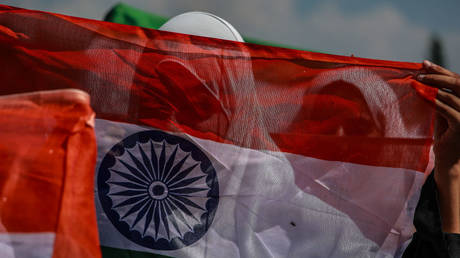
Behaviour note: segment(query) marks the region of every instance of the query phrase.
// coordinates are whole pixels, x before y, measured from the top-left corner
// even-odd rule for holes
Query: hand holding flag
[[[438,113],[436,124],[434,148],[435,158],[435,178],[440,194],[440,203],[443,231],[454,233],[460,233],[460,97],[460,75],[459,75],[428,61],[424,61],[424,68],[427,73],[419,75],[418,78],[421,82],[426,83],[440,89],[438,92],[435,102]]]

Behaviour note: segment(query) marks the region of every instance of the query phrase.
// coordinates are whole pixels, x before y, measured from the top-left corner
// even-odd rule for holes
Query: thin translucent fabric
[[[257,151],[275,153],[278,158],[294,169],[296,187],[311,194],[313,184],[320,189],[318,197],[351,217],[366,236],[379,245],[383,244],[392,227],[402,213],[412,214],[408,202],[416,199],[419,185],[414,183],[414,173],[404,174],[406,170],[422,172],[427,170],[432,139],[434,110],[431,105],[437,92],[413,79],[422,69],[422,64],[374,60],[323,54],[255,45],[146,29],[5,6],[0,6],[0,74],[3,81],[0,94],[7,94],[49,89],[76,88],[88,92],[91,97],[91,104],[99,119],[142,125],[170,132],[182,133],[202,139]],[[352,164],[401,169],[401,176],[395,177],[364,172],[326,173],[322,170],[303,169],[305,165],[286,158],[284,154]],[[391,248],[399,248],[412,232],[399,233],[401,237]],[[389,199],[383,194],[391,185],[400,186]],[[354,205],[364,208],[358,216]],[[380,222],[364,219],[368,215]],[[278,175],[274,173],[269,176],[276,180]],[[284,178],[281,170],[278,177]]]
[[[273,149],[331,160],[347,161],[365,164],[412,168],[423,171],[427,163],[428,151],[432,137],[432,110],[426,100],[433,100],[437,90],[427,88],[413,79],[421,68],[420,64],[363,59],[268,47],[159,31],[2,6],[0,12],[2,69],[1,74],[4,85],[15,85],[1,88],[1,94],[16,93],[42,89],[75,88],[87,91],[92,97],[92,105],[99,117],[145,124],[172,131],[186,131],[199,137],[259,149]],[[336,145],[333,151],[329,144]]]

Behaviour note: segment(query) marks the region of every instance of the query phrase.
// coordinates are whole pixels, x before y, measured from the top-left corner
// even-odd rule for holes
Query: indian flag
[[[434,110],[431,105],[437,91],[413,80],[422,68],[421,64],[386,61],[314,53],[179,34],[2,6],[0,13],[0,48],[3,85],[15,85],[0,88],[2,94],[44,89],[75,88],[88,92],[96,115],[97,159],[94,188],[100,244],[105,257],[153,257],[157,255],[173,257],[399,257],[413,232],[412,219],[425,171],[430,170],[430,149],[432,142]]]

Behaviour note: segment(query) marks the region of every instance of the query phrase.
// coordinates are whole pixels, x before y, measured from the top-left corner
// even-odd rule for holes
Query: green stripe
[[[144,252],[135,251],[123,249],[113,248],[112,247],[100,246],[103,258],[172,258],[174,257],[155,254]]]
[[[104,19],[106,21],[122,24],[138,26],[153,29],[157,29],[166,22],[168,18],[157,15],[150,13],[144,11],[130,6],[123,3],[119,3],[112,8],[108,13]]]
[[[168,18],[144,11],[133,7],[123,3],[119,3],[112,8],[103,20],[121,24],[131,25],[153,29],[157,29],[166,22]],[[309,50],[286,45],[267,41],[245,36],[243,36],[244,42],[251,43],[261,45],[279,47],[301,50]]]

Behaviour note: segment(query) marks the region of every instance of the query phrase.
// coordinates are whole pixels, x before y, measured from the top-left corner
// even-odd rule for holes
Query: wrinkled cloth
[[[411,242],[403,254],[403,258],[410,258],[414,257],[421,258],[427,257],[431,258],[440,257],[438,258],[450,257],[448,258],[460,257],[460,234],[446,233],[442,231],[442,224],[438,199],[438,192],[434,178],[434,173],[432,172],[428,177],[422,189],[420,198],[415,213],[414,220],[414,224],[417,230],[414,234]]]

